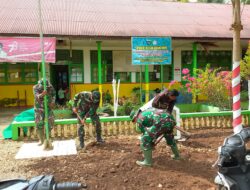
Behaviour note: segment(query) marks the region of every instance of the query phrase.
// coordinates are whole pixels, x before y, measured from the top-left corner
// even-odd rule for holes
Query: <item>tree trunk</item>
[[[240,0],[232,0],[233,14],[233,22],[231,26],[233,30],[233,58],[232,79],[232,83],[233,103],[233,123],[234,133],[239,133],[242,129],[242,118],[241,114],[240,97],[240,70],[241,50],[240,37],[240,33],[243,28],[241,24],[241,17]]]

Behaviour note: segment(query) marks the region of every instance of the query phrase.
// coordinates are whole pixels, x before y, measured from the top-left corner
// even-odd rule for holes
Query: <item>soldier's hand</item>
[[[82,125],[85,125],[85,119],[82,119],[81,122]]]
[[[93,102],[93,95],[91,93],[90,98],[91,102]]]
[[[41,96],[45,96],[47,93],[47,91],[45,89],[41,94]]]
[[[74,107],[73,109],[72,109],[74,113],[77,113],[78,111],[78,109]]]
[[[49,106],[50,108],[54,108],[55,107],[55,103],[50,103]]]
[[[168,94],[168,90],[166,89],[165,88],[163,92],[165,96],[166,95]]]

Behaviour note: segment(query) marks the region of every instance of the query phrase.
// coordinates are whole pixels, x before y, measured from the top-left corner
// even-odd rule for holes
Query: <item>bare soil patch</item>
[[[215,186],[213,181],[216,174],[216,168],[212,168],[212,164],[217,160],[217,148],[222,144],[225,137],[232,133],[232,129],[201,129],[203,130],[190,131],[194,137],[185,142],[179,142],[178,145],[183,159],[179,161],[171,160],[171,151],[164,141],[157,145],[153,153],[154,166],[151,168],[144,168],[136,165],[134,161],[143,159],[139,146],[137,144],[138,141],[136,136],[130,137],[107,138],[105,144],[89,146],[86,152],[81,151],[77,155],[71,156],[65,156],[46,158],[27,160],[15,160],[14,157],[22,143],[23,142],[4,141],[0,141],[0,161],[1,165],[0,170],[0,179],[7,178],[20,177],[20,176],[29,178],[33,175],[49,174],[53,174],[57,181],[73,181],[87,183],[89,190],[97,189],[110,190],[131,190],[142,189],[146,190],[157,189],[186,190],[215,190]]]

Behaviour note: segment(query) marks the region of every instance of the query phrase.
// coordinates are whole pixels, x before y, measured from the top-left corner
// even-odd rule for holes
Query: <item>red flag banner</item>
[[[30,38],[8,37],[0,37],[0,62],[42,62],[41,49],[40,42],[40,38]],[[55,56],[56,38],[44,38],[44,48],[45,62],[55,63]]]

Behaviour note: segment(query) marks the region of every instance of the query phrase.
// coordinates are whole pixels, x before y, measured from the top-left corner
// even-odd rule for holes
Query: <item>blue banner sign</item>
[[[132,64],[135,65],[161,65],[161,64],[165,65],[169,65],[172,63],[171,58],[172,52],[171,37],[132,37]]]

